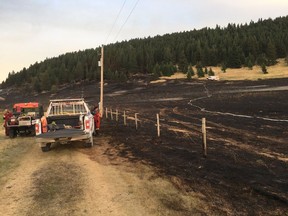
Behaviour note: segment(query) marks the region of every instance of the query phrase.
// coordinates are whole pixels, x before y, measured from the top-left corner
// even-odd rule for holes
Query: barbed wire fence
[[[195,146],[201,145],[203,157],[207,158],[207,141],[206,118],[199,120],[200,124],[195,124],[195,130],[184,129],[180,127],[179,123],[175,122],[176,121],[171,122],[166,120],[165,118],[161,117],[160,113],[157,113],[153,116],[150,115],[148,116],[142,113],[136,112],[132,110],[125,109],[121,110],[120,109],[104,107],[104,112],[102,118],[110,122],[115,124],[117,127],[122,126],[129,128],[134,128],[136,133],[140,131],[150,136],[155,137],[161,139],[162,136],[177,136],[180,138],[186,138]],[[195,136],[199,140],[201,140],[200,143],[195,141]]]

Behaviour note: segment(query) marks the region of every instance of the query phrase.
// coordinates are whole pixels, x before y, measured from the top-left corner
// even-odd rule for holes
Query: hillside
[[[171,75],[178,71],[187,72],[190,65],[199,67],[217,67],[227,69],[227,71],[234,71],[229,69],[247,67],[257,69],[257,65],[263,67],[271,66],[277,63],[276,59],[281,58],[287,58],[288,46],[288,16],[265,20],[259,19],[257,23],[251,22],[243,25],[229,24],[224,29],[217,26],[214,29],[206,28],[184,32],[168,34],[151,38],[135,39],[105,46],[105,54],[104,67],[106,80],[119,80],[121,81],[129,79],[135,74],[151,74],[156,78],[163,75]],[[20,87],[25,91],[33,91],[40,92],[50,90],[56,91],[61,85],[85,80],[99,80],[100,76],[100,69],[98,66],[100,48],[87,49],[87,50],[64,54],[57,57],[50,58],[40,63],[37,62],[28,68],[24,68],[18,72],[11,72],[5,82],[2,83],[2,88],[14,86]],[[249,76],[254,73],[253,70],[249,70]]]

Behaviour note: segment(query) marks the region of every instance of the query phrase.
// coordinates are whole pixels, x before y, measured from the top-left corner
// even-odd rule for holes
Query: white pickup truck
[[[44,134],[43,126],[40,121],[37,122],[38,126],[36,128],[36,143],[40,143],[39,144],[43,152],[49,151],[52,143],[57,143],[66,144],[72,141],[84,141],[85,147],[92,147],[93,145],[94,119],[84,99],[58,99],[56,100],[50,100],[50,103],[46,113],[47,126],[48,130]]]
[[[213,80],[211,81],[217,80],[218,82],[219,78],[218,76],[209,76],[208,75],[207,80]]]

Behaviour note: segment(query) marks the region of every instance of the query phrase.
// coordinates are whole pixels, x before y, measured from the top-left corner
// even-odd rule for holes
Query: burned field
[[[218,215],[287,215],[288,209],[288,109],[288,79],[276,79],[274,80],[242,81],[194,81],[168,80],[163,83],[152,84],[142,80],[137,80],[127,83],[108,83],[104,89],[104,105],[108,112],[108,116],[104,115],[102,120],[101,133],[110,136],[110,150],[105,153],[111,156],[111,160],[120,157],[130,162],[148,164],[156,168],[160,176],[165,176],[171,180],[175,186],[184,192],[194,192],[199,195],[211,213]],[[84,96],[91,105],[98,102],[99,94],[98,84],[92,83],[86,83],[72,86],[64,89],[53,95],[47,93],[31,97],[30,101],[41,101],[45,104],[51,98],[72,98]],[[207,126],[207,134],[208,156],[204,158],[202,152],[201,118],[206,118]],[[160,114],[161,136],[157,136],[156,125],[156,113]],[[139,122],[137,131],[133,118],[138,113]],[[124,127],[123,116],[124,110],[129,119]],[[119,118],[117,122],[115,116],[116,108],[119,112]],[[181,208],[170,202],[170,205],[176,209]],[[5,104],[13,103],[6,99]],[[113,121],[110,113],[113,109]]]
[[[145,85],[127,84],[120,87],[115,85],[110,91],[108,90],[105,104],[108,108],[108,119],[103,119],[103,133],[109,133],[112,138],[111,145],[118,150],[118,156],[129,158],[132,161],[141,161],[157,167],[160,175],[169,176],[176,186],[185,191],[193,191],[202,195],[204,201],[208,202],[210,207],[215,214],[252,215],[258,214],[279,215],[287,214],[288,206],[288,137],[288,96],[287,79],[280,80],[225,82],[210,82],[206,81],[196,82],[169,81],[162,83]],[[140,122],[136,131],[133,120],[127,122],[128,126],[123,126],[123,120],[119,116],[119,121],[111,120],[109,109],[114,110],[118,109],[120,114],[125,110],[127,115],[133,116],[137,112]],[[205,117],[207,122],[207,134],[208,154],[206,159],[202,156],[201,118]],[[156,113],[160,113],[161,136],[157,138],[156,125]]]

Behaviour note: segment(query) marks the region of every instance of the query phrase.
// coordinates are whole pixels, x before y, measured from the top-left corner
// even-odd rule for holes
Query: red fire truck
[[[41,105],[37,102],[30,102],[28,103],[18,103],[14,104],[13,109],[13,113],[12,117],[11,117],[4,122],[6,122],[5,127],[8,133],[6,133],[10,138],[14,138],[18,135],[23,134],[29,135],[27,134],[35,135],[35,124],[40,121],[40,118],[44,115],[43,106]]]

